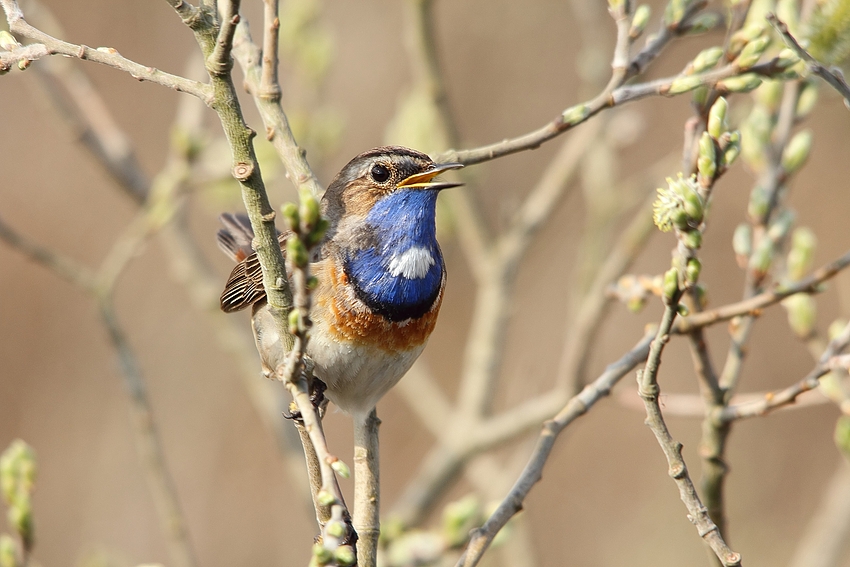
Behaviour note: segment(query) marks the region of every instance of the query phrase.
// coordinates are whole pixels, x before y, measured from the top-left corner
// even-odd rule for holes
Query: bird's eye
[[[372,179],[376,182],[381,183],[385,182],[390,178],[390,172],[386,166],[379,164],[377,164],[372,167],[370,172]]]

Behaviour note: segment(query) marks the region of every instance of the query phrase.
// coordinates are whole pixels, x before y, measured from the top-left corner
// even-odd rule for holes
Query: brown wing
[[[220,298],[220,306],[223,312],[229,313],[241,310],[265,298],[266,294],[263,284],[262,270],[256,253],[252,253],[234,267],[228,279]],[[281,248],[285,250],[285,240],[291,233],[287,232],[278,235]]]
[[[220,298],[220,306],[223,311],[228,313],[241,310],[265,298],[265,291],[263,286],[261,266],[257,257],[252,248],[252,242],[254,234],[247,216],[224,213],[220,218],[224,228],[218,231],[217,238],[220,248],[230,257],[238,262],[232,271],[228,279]],[[279,233],[278,238],[282,248],[289,233]]]

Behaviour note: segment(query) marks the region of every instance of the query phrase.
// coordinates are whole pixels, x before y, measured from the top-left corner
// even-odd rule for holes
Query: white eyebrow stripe
[[[393,257],[389,265],[389,271],[394,277],[402,276],[408,279],[420,279],[424,277],[435,263],[433,256],[428,249],[414,246]]]

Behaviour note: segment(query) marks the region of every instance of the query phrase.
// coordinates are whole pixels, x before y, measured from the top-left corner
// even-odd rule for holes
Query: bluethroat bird
[[[446,279],[444,261],[436,238],[435,211],[438,191],[461,184],[433,180],[440,173],[463,166],[456,163],[436,164],[425,154],[408,148],[391,146],[372,149],[355,157],[339,172],[323,196],[321,207],[329,226],[311,270],[319,282],[313,294],[311,314],[313,327],[307,349],[315,376],[325,383],[327,397],[344,411],[352,415],[356,425],[365,419],[381,397],[402,377],[420,355],[436,323]],[[267,377],[283,362],[287,353],[267,306],[259,262],[251,247],[253,233],[246,217],[222,215],[225,228],[218,233],[219,246],[238,263],[230,275],[220,300],[222,311],[233,312],[252,306],[252,328]],[[279,236],[284,251],[287,233]]]

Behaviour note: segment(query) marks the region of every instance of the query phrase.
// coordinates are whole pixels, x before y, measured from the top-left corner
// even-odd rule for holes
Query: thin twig
[[[280,22],[279,17],[279,0],[264,0],[264,33],[261,70],[261,77],[258,92],[260,98],[274,102],[280,101],[281,89],[278,79],[278,50]]]
[[[741,557],[726,545],[717,526],[712,520],[706,508],[700,500],[681,454],[682,445],[673,439],[664,421],[659,401],[660,393],[657,378],[663,348],[669,338],[681,294],[677,292],[667,302],[662,320],[652,344],[644,370],[638,374],[638,392],[644,403],[647,415],[646,422],[655,436],[667,459],[669,475],[676,481],[680,496],[688,511],[690,521],[695,525],[700,536],[711,548],[724,566],[728,567],[741,565]]]
[[[829,69],[818,61],[804,48],[799,43],[790,32],[786,24],[779,19],[775,14],[770,13],[765,17],[768,21],[783,38],[785,42],[806,64],[809,69],[815,74],[819,76],[837,91],[844,98],[846,107],[850,108],[850,87],[844,78],[840,71]]]
[[[26,22],[16,0],[0,0],[0,4],[5,12],[10,31],[43,45],[44,49],[38,52],[39,56],[31,59],[58,54],[103,64],[128,73],[134,78],[159,84],[178,91],[194,95],[209,105],[212,101],[212,92],[209,85],[164,72],[155,68],[142,65],[121,56],[115,49],[102,47],[95,49],[82,45],[75,45],[55,38],[35,28]]]
[[[264,286],[270,311],[278,325],[278,332],[281,337],[289,337],[286,315],[292,307],[292,294],[288,284],[283,257],[274,223],[275,213],[269,202],[253,145],[254,133],[245,123],[230,71],[221,73],[210,72],[213,100],[210,105],[217,113],[232,153],[232,175],[241,184],[243,200],[255,235],[253,244],[262,269]],[[218,46],[229,44],[221,42],[220,33],[208,22],[213,20],[214,14],[207,14],[204,18],[197,19],[190,26],[207,62]],[[238,19],[234,16],[224,22],[226,26],[238,24]],[[219,56],[229,58],[230,51]],[[238,9],[237,1],[231,13]],[[202,12],[210,8],[200,7]]]
[[[181,510],[175,485],[166,465],[166,460],[143,377],[134,353],[130,346],[125,333],[118,322],[109,297],[103,297],[99,302],[101,318],[108,331],[112,343],[118,355],[124,379],[132,402],[133,415],[135,423],[133,430],[136,435],[137,449],[147,472],[147,477],[161,520],[160,525],[166,532],[166,538],[172,562],[179,567],[191,567],[198,564],[189,538],[188,526]]]
[[[522,509],[523,502],[533,486],[542,479],[542,470],[553,448],[558,435],[571,423],[586,412],[601,398],[607,396],[618,381],[646,358],[652,339],[652,334],[648,334],[636,346],[617,361],[609,365],[599,377],[571,399],[563,409],[551,420],[545,423],[533,452],[520,476],[509,493],[488,519],[483,526],[473,531],[467,548],[457,563],[458,567],[472,567],[477,564],[495,536],[513,516]]]
[[[0,220],[0,237],[10,245],[61,277],[78,286],[97,302],[103,323],[119,358],[121,373],[131,400],[135,425],[133,429],[139,454],[160,518],[160,525],[165,534],[172,561],[179,567],[191,567],[196,564],[195,555],[189,539],[187,524],[181,510],[173,480],[167,468],[165,456],[156,426],[144,379],[137,360],[124,331],[119,324],[112,305],[112,287],[102,287],[88,268],[30,241]]]
[[[224,75],[229,73],[233,65],[231,54],[236,26],[240,19],[239,12],[241,0],[222,0],[219,4],[221,8],[220,24],[214,48],[206,60],[206,67],[211,75]]]
[[[380,533],[380,498],[379,441],[378,433],[380,422],[374,408],[367,415],[354,415],[354,476],[355,474],[353,524],[358,537],[357,550],[358,567],[375,567],[377,563],[378,540]]]
[[[16,231],[0,217],[0,239],[4,240],[11,247],[16,249],[31,259],[41,264],[62,278],[79,287],[90,294],[97,288],[95,274],[86,267],[69,258],[31,241]]]
[[[813,369],[800,381],[784,389],[766,394],[761,400],[718,408],[711,418],[727,423],[736,420],[764,415],[774,410],[795,402],[798,396],[817,387],[821,377],[832,370],[831,359],[847,347],[850,342],[850,322],[829,344]]]
[[[251,93],[264,125],[266,138],[271,141],[285,169],[287,178],[298,188],[308,188],[316,197],[321,196],[324,191],[306,160],[306,151],[299,146],[292,133],[286,115],[281,106],[279,99],[275,101],[261,96],[262,66],[262,58],[261,51],[251,38],[247,23],[243,20],[238,25],[234,39],[233,54],[244,75],[247,89]]]
[[[700,394],[665,393],[663,399],[665,416],[688,418],[704,418],[706,414],[705,398]],[[817,392],[800,394],[794,404],[783,406],[773,411],[784,411],[808,408],[831,403],[830,399]],[[761,401],[776,394],[772,392],[757,392],[753,393],[737,394],[729,401],[729,407]],[[644,411],[645,409],[643,404],[633,391],[623,390],[616,397],[619,404],[628,409]]]
[[[680,318],[670,332],[676,334],[686,334],[695,328],[708,326],[742,316],[758,316],[764,308],[780,302],[786,298],[800,293],[815,294],[824,291],[822,284],[835,276],[850,265],[850,250],[837,259],[817,269],[807,278],[786,286],[777,284],[771,289],[744,300],[700,313]]]

